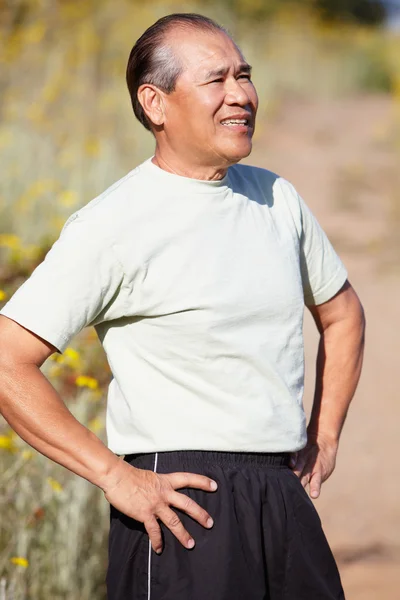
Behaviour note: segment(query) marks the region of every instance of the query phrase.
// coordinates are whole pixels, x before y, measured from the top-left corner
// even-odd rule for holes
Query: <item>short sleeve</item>
[[[301,219],[300,254],[300,263],[305,305],[319,305],[331,299],[343,286],[347,278],[347,272],[341,260],[335,251],[327,236],[310,210],[301,197],[297,194],[299,204]]]
[[[279,177],[279,188],[283,193],[286,203],[289,208],[297,233],[299,241],[299,259],[305,304],[309,306],[321,304],[331,299],[343,286],[347,278],[347,272],[345,267],[316,218],[290,182]]]
[[[55,346],[60,352],[64,351],[73,336],[86,326],[121,317],[124,313],[123,284],[124,278],[122,268],[116,257],[112,241],[99,231],[92,222],[76,213],[66,223],[58,239],[49,251],[44,260],[34,271],[30,277],[16,292],[0,312]]]

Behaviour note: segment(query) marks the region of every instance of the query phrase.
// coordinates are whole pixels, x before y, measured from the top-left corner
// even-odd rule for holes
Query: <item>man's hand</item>
[[[337,451],[338,447],[337,443],[321,438],[317,439],[309,435],[306,447],[300,451],[292,455],[290,463],[290,467],[299,478],[304,488],[309,484],[309,490],[310,496],[314,499],[319,498],[322,483],[327,480],[335,468]]]
[[[148,534],[154,551],[158,553],[162,552],[162,542],[161,529],[157,519],[161,520],[171,531],[184,547],[191,549],[195,543],[193,539],[184,527],[178,515],[169,507],[173,506],[183,511],[203,526],[210,529],[213,525],[213,521],[209,514],[195,502],[187,496],[176,491],[178,489],[191,487],[210,492],[217,490],[217,483],[205,476],[189,473],[158,474],[148,470],[138,469],[119,459],[119,463],[108,477],[109,481],[102,487],[106,498],[116,509],[128,516],[143,523]]]

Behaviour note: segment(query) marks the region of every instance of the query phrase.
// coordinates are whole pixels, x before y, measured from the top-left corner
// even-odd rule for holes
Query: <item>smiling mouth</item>
[[[249,119],[226,119],[222,121],[221,120],[221,125],[228,126],[244,126],[249,127],[250,123]]]

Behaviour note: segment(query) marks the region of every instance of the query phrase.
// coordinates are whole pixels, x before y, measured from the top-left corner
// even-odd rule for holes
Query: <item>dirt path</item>
[[[349,278],[363,302],[368,322],[366,354],[362,379],[343,432],[337,467],[332,479],[324,485],[322,496],[316,503],[327,535],[339,564],[347,600],[398,600],[400,596],[400,502],[399,465],[397,460],[400,416],[400,403],[396,375],[400,369],[399,315],[400,311],[400,177],[397,168],[395,114],[390,99],[382,97],[367,98],[313,103],[298,101],[284,102],[265,130],[258,135],[253,153],[248,162],[269,168],[290,180],[312,208],[348,268]],[[312,389],[317,337],[313,323],[307,317],[305,321],[307,376],[305,405],[309,408]]]

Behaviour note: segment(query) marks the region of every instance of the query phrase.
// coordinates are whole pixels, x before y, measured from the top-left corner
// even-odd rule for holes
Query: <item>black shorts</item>
[[[185,549],[162,523],[164,550],[160,556],[151,549],[148,536],[142,524],[125,516],[112,507],[109,546],[109,566],[107,574],[108,600],[344,600],[344,595],[335,561],[321,527],[321,522],[312,502],[297,477],[288,466],[288,454],[262,454],[188,451],[126,456],[125,460],[136,467],[164,473],[186,471],[207,475],[218,482],[218,491],[210,493],[193,489],[181,490],[207,510],[214,520],[214,527],[209,531],[180,511],[176,510],[185,526],[197,543],[192,551]]]

